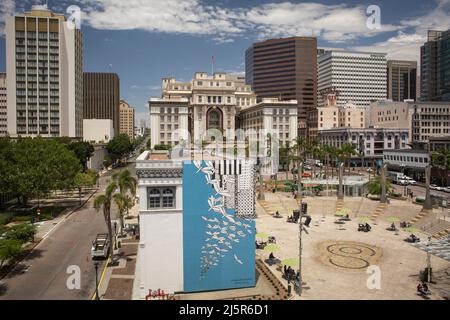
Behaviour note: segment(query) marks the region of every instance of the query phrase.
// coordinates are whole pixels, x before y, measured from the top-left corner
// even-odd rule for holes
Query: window
[[[147,188],[148,198],[148,209],[159,208],[175,208],[175,188],[169,188]]]
[[[153,208],[157,208],[161,207],[161,197],[160,190],[158,189],[150,189],[148,193],[148,209]]]

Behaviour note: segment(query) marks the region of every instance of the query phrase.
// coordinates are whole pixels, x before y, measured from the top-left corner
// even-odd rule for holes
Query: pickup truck
[[[109,237],[107,233],[100,233],[102,234],[98,234],[94,242],[93,240],[91,251],[91,257],[94,258],[107,258],[109,253],[109,248],[110,244],[109,241]]]

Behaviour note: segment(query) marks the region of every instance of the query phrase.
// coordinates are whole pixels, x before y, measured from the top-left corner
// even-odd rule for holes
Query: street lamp
[[[402,163],[401,165],[403,178],[405,177],[405,164]],[[402,179],[405,181],[404,186],[404,191],[403,195],[406,196],[406,179]]]
[[[298,277],[299,284],[298,293],[300,297],[302,293],[302,233],[303,225],[302,220],[303,216],[302,209],[302,202],[301,185],[301,181],[303,169],[303,165],[302,161],[299,165],[298,170],[298,183],[300,192],[298,193],[299,201],[299,277]]]
[[[97,262],[94,263],[95,271],[95,282],[96,286],[95,293],[96,298],[94,299],[99,300],[100,300],[98,289],[99,284],[98,283],[98,269],[99,263]]]

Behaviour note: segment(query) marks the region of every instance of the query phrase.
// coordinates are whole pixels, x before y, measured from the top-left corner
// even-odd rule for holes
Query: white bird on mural
[[[193,161],[194,165],[198,170],[196,173],[200,172],[202,168],[201,163],[201,161],[195,160]]]
[[[243,263],[238,257],[235,253],[234,256],[234,258],[238,263],[242,265]]]

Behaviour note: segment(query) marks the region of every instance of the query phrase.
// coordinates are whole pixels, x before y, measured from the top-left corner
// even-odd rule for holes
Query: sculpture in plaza
[[[427,166],[425,169],[425,174],[426,184],[425,182],[426,191],[425,200],[423,204],[423,210],[431,210],[432,208],[432,203],[431,199],[430,186],[431,166]]]
[[[387,164],[384,164],[381,169],[381,192],[380,203],[384,203],[383,204],[387,203],[386,186],[386,178]]]
[[[340,201],[341,200],[344,198],[343,181],[344,163],[341,163],[339,167],[339,181],[337,197]]]

